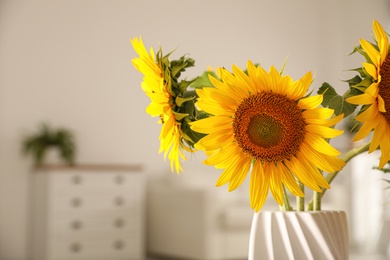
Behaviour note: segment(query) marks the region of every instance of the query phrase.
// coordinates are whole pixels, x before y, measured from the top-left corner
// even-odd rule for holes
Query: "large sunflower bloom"
[[[375,46],[369,42],[363,39],[360,40],[360,44],[368,61],[363,63],[363,72],[366,74],[364,82],[368,80],[369,86],[364,90],[364,94],[351,97],[347,99],[347,102],[358,105],[364,105],[365,110],[356,117],[357,121],[364,122],[354,138],[354,142],[360,140],[367,136],[373,129],[374,131],[369,150],[370,153],[377,149],[380,145],[381,155],[379,166],[380,170],[390,159],[390,70],[389,43],[388,37],[383,28],[375,19],[373,22],[373,28],[377,44]]]
[[[170,79],[165,79],[161,65],[155,60],[155,54],[153,48],[150,48],[150,55],[147,51],[143,43],[141,38],[135,38],[131,40],[131,42],[134,49],[139,56],[131,61],[137,70],[144,74],[142,85],[142,88],[151,101],[149,105],[146,109],[147,113],[154,117],[156,116],[160,117],[159,123],[163,124],[162,126],[159,138],[160,142],[160,152],[164,152],[164,157],[166,160],[167,154],[170,161],[171,170],[175,169],[178,174],[182,169],[179,158],[186,159],[180,148],[185,148],[181,140],[182,136],[181,123],[176,121],[176,116],[172,108],[174,105],[172,102],[172,91],[169,84]]]
[[[266,199],[269,189],[278,204],[283,205],[283,199],[284,185],[294,195],[303,197],[304,195],[298,184],[297,180],[313,190],[321,192],[322,188],[331,188],[321,173],[321,170],[332,172],[340,170],[344,165],[343,161],[337,157],[340,153],[323,138],[332,138],[340,135],[343,131],[330,128],[342,119],[342,115],[328,120],[333,114],[332,109],[318,107],[323,99],[322,95],[304,97],[312,81],[312,76],[310,71],[299,80],[294,81],[288,76],[282,76],[273,66],[268,73],[263,68],[248,61],[247,66],[247,73],[233,65],[233,74],[222,68],[219,72],[221,79],[209,77],[215,88],[206,88],[197,90],[199,97],[197,104],[200,108],[214,116],[191,123],[193,130],[202,133],[208,134],[197,143],[195,147],[206,152],[210,156],[203,163],[224,169],[217,182],[217,187],[228,183],[228,191],[236,189],[243,182],[251,168],[250,193],[251,207],[256,211],[260,210]]]

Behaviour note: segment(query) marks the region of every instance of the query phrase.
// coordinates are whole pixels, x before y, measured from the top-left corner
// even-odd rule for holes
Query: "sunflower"
[[[141,86],[147,96],[150,98],[151,102],[146,109],[147,113],[154,117],[157,116],[160,118],[159,122],[162,126],[159,138],[160,142],[160,153],[164,151],[164,160],[167,156],[167,154],[170,161],[171,170],[175,169],[178,174],[182,169],[180,162],[180,158],[187,159],[181,150],[188,148],[182,143],[183,133],[181,129],[181,124],[175,117],[182,118],[182,115],[179,114],[172,110],[175,105],[174,100],[175,93],[172,92],[170,74],[163,70],[162,57],[155,56],[153,48],[150,48],[150,55],[147,51],[143,43],[141,38],[135,38],[131,40],[132,46],[139,56],[131,61],[137,70],[144,74],[143,82]]]
[[[354,87],[361,88],[364,92],[363,94],[354,96],[347,99],[349,103],[357,105],[363,105],[362,109],[355,120],[362,122],[361,127],[354,137],[354,141],[360,140],[366,137],[373,130],[373,135],[369,150],[370,153],[377,149],[380,145],[381,155],[379,166],[380,170],[390,159],[390,70],[389,43],[388,37],[383,28],[375,19],[373,22],[373,28],[377,44],[373,44],[363,39],[360,40],[361,52],[366,58],[367,61],[362,63],[362,71],[363,79],[359,85]]]
[[[342,115],[331,118],[333,114],[333,109],[318,107],[323,99],[322,95],[304,97],[312,81],[312,75],[309,71],[300,80],[294,81],[288,76],[283,76],[272,66],[268,72],[248,60],[247,67],[247,73],[233,65],[233,74],[224,69],[219,69],[220,79],[209,77],[215,88],[207,88],[196,90],[199,96],[197,105],[211,115],[210,117],[191,123],[193,130],[207,135],[198,142],[195,147],[206,152],[209,156],[203,163],[223,170],[216,184],[218,187],[228,183],[228,190],[232,191],[241,185],[251,169],[250,186],[250,200],[251,206],[256,212],[261,209],[265,201],[269,190],[278,204],[283,205],[284,186],[294,195],[303,197],[304,195],[298,184],[297,180],[313,190],[321,192],[323,188],[331,188],[321,173],[321,170],[332,172],[338,171],[344,166],[344,162],[336,156],[341,153],[331,146],[324,138],[332,138],[340,135],[343,131],[330,128],[342,119]]]

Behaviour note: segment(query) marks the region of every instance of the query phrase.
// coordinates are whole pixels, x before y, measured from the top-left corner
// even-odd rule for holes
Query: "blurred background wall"
[[[177,0],[155,1],[117,0],[113,1],[93,0],[29,0],[0,0],[0,260],[27,260],[27,244],[29,192],[31,176],[31,161],[21,154],[21,141],[26,134],[36,130],[37,125],[43,121],[74,130],[79,148],[76,161],[86,163],[118,163],[122,164],[143,163],[148,177],[166,174],[173,178],[187,178],[185,173],[179,177],[169,173],[169,166],[158,153],[158,137],[160,129],[155,118],[150,118],[144,111],[149,101],[140,88],[142,77],[133,67],[130,60],[136,55],[129,42],[130,38],[141,35],[146,46],[152,46],[157,50],[160,44],[166,53],[176,48],[172,57],[178,57],[186,53],[196,60],[196,67],[188,70],[187,77],[196,76],[208,67],[224,66],[228,68],[233,64],[243,67],[249,58],[267,68],[273,64],[280,69],[284,60],[288,57],[285,73],[297,79],[310,69],[316,76],[313,89],[317,88],[323,81],[327,81],[342,89],[346,86],[341,80],[349,78],[350,74],[344,70],[360,66],[361,57],[348,56],[360,38],[372,39],[371,23],[375,18],[390,32],[390,9],[388,0],[341,0],[319,1],[308,0],[284,1],[245,0],[181,1]],[[189,169],[199,163],[199,159],[193,158],[197,163],[184,164],[184,168]],[[210,168],[210,173],[217,179],[217,174]]]

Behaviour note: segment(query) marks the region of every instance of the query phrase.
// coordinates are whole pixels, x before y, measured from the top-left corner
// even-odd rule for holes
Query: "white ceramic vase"
[[[252,222],[249,250],[249,260],[277,260],[281,259],[285,260],[294,259],[304,260],[308,259],[319,260],[341,260],[348,259],[349,251],[348,228],[345,211],[319,211],[297,212],[263,212],[255,213]]]

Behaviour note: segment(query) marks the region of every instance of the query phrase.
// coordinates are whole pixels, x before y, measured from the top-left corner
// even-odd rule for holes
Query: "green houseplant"
[[[24,138],[22,146],[23,152],[27,155],[31,155],[33,159],[34,163],[36,167],[42,166],[49,150],[54,149],[58,151],[61,160],[65,163],[69,165],[73,165],[74,163],[76,152],[76,144],[75,139],[73,133],[69,130],[65,128],[61,128],[55,129],[47,123],[42,123],[39,128],[37,132],[28,136]]]

